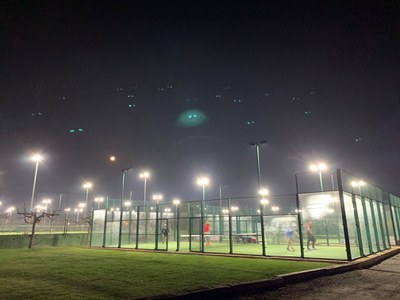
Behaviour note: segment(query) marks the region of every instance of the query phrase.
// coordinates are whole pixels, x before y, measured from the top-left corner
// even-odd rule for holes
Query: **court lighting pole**
[[[118,248],[121,248],[122,238],[122,227],[123,209],[123,202],[125,183],[125,178],[126,172],[128,172],[132,170],[132,166],[121,170],[122,174],[121,194],[120,212],[119,227],[119,235],[118,244]]]
[[[39,154],[35,154],[31,156],[31,160],[35,162],[36,163],[34,177],[32,193],[31,198],[30,208],[30,212],[33,212],[33,204],[35,192],[37,177],[39,164],[42,160],[43,162],[43,156]]]
[[[259,149],[261,144],[265,144],[268,142],[265,140],[261,140],[263,141],[250,142],[249,145],[254,146],[255,146],[256,150],[257,170],[258,188],[259,194],[261,190],[262,192],[261,180],[260,159],[260,151]],[[264,256],[266,255],[265,242],[264,218],[263,215],[263,206],[259,200],[260,218],[261,227],[262,243],[262,255]]]

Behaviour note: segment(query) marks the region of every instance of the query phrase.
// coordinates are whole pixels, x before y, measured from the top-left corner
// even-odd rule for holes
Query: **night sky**
[[[400,4],[396,1],[275,1],[209,1],[2,1],[0,9],[0,196],[7,202],[13,200],[19,205],[30,200],[35,164],[27,159],[31,152],[39,151],[47,157],[39,167],[37,191],[83,192],[82,182],[89,179],[96,185],[92,193],[120,197],[121,169],[132,166],[134,170],[126,175],[126,191],[133,191],[133,199],[143,199],[143,183],[137,175],[144,168],[152,173],[147,193],[160,192],[168,200],[176,196],[183,200],[200,199],[201,191],[194,181],[199,174],[209,175],[211,182],[206,198],[218,198],[218,185],[225,184],[224,195],[233,197],[257,195],[256,153],[249,141],[268,140],[261,148],[261,181],[273,194],[294,193],[294,172],[307,170],[310,162],[324,160],[333,168],[342,168],[393,193],[400,194],[399,176],[400,122]],[[109,161],[110,154],[117,157],[115,164]]]

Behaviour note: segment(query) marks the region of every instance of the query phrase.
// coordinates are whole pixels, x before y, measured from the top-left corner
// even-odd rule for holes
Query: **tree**
[[[30,240],[29,242],[28,249],[31,249],[33,246],[33,242],[36,229],[36,225],[41,222],[41,220],[45,218],[50,218],[48,219],[52,220],[52,217],[56,216],[59,214],[55,212],[54,213],[50,213],[45,211],[40,211],[28,212],[27,213],[25,209],[24,212],[17,212],[18,214],[23,215],[25,223],[32,224],[32,228],[30,236]]]
[[[75,223],[79,225],[87,225],[88,227],[86,238],[86,244],[89,240],[89,239],[91,231],[93,224],[93,220],[91,216],[88,216],[80,219],[76,222]]]

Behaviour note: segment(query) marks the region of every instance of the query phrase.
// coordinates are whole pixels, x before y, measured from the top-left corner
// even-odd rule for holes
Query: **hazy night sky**
[[[223,191],[226,196],[250,196],[256,194],[257,179],[255,150],[248,142],[267,139],[268,143],[261,148],[262,183],[274,194],[295,192],[293,173],[307,169],[309,163],[320,159],[377,184],[387,191],[399,194],[400,146],[400,4],[396,1],[378,1],[365,3],[360,1],[294,1],[276,4],[268,1],[211,1],[207,4],[199,1],[2,1],[0,9],[0,139],[0,197],[22,203],[29,200],[35,165],[26,159],[32,151],[41,151],[46,157],[45,163],[40,165],[37,186],[38,191],[83,192],[82,182],[89,178],[95,185],[94,193],[119,197],[121,169],[132,166],[135,170],[126,175],[126,191],[133,191],[134,199],[141,199],[143,184],[136,174],[145,168],[152,173],[148,192],[162,192],[167,200],[177,196],[183,200],[198,199],[202,195],[195,183],[196,175],[203,174],[210,176],[212,184],[208,190],[207,198],[218,198],[218,184],[227,184]],[[185,114],[188,127],[178,119],[186,110],[199,110]],[[117,164],[109,163],[108,156],[117,156]],[[204,120],[196,125],[192,118],[199,119],[202,112]],[[83,128],[83,133],[69,131]]]

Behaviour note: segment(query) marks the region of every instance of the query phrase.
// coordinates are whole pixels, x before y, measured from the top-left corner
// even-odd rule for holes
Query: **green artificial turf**
[[[316,250],[309,250],[305,249],[304,254],[304,258],[317,258],[328,259],[347,260],[347,255],[345,246],[336,244],[331,244],[330,246],[317,244],[316,246]],[[266,255],[273,256],[296,257],[301,258],[300,245],[297,243],[293,245],[294,251],[287,251],[287,244],[276,245],[266,244]],[[262,244],[237,243],[233,243],[233,254],[262,255]],[[212,242],[210,246],[205,246],[204,252],[215,253],[220,253],[229,254],[229,244],[225,242],[221,243],[217,242]],[[176,251],[177,243],[172,241],[167,244],[158,243],[158,250]],[[138,244],[138,249],[155,250],[155,242],[142,243],[142,242]],[[189,242],[181,242],[179,251],[188,252],[189,250]],[[123,243],[121,248],[134,249],[136,245],[132,243]],[[200,243],[192,243],[192,251],[200,251]],[[358,247],[352,247],[352,252],[355,258],[359,256]],[[117,247],[117,243],[116,244],[108,245],[108,247]]]
[[[244,282],[270,278],[276,275],[328,266],[329,263],[305,262],[269,259],[236,258],[199,255],[186,255],[167,253],[138,252],[69,247],[42,247],[31,249],[0,249],[0,299],[118,299],[139,298],[202,289],[224,284]]]

